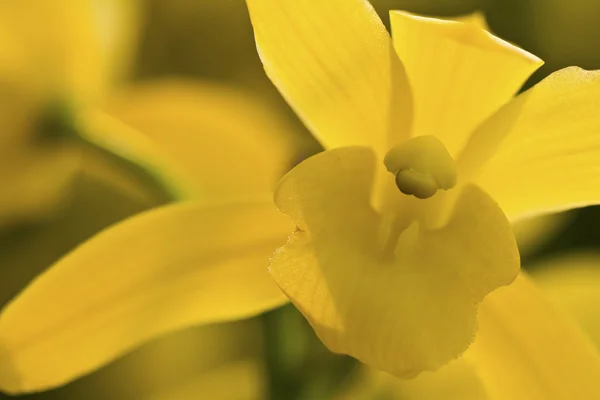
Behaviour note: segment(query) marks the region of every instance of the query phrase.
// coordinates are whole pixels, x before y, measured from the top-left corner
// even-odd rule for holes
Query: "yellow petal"
[[[560,231],[566,227],[572,216],[567,213],[559,213],[557,214],[548,214],[530,218],[519,220],[513,223],[513,229],[519,248],[521,255],[527,254],[531,254],[545,244],[550,240],[558,235]]]
[[[125,51],[131,52],[130,44],[135,33],[136,0],[63,0],[52,3],[40,0],[24,0],[19,2],[7,1],[0,4],[0,17],[3,27],[21,50],[17,57],[22,81],[29,81],[53,93],[86,101],[99,100],[105,93],[112,78],[117,75],[123,63],[121,57],[126,57]]]
[[[520,95],[483,124],[475,133],[459,162],[459,176],[466,180],[469,174],[483,167],[478,176],[472,177],[496,200],[511,219],[594,204],[600,201],[600,129],[600,117],[596,105],[600,97],[600,73],[596,71],[586,71],[573,66],[554,73],[533,88]]]
[[[0,226],[27,218],[34,219],[53,210],[64,197],[78,164],[78,153],[69,142],[57,139],[48,140],[48,133],[41,129],[42,114],[57,102],[84,102],[101,98],[117,70],[122,58],[112,54],[117,47],[123,50],[134,28],[131,22],[135,0],[62,0],[50,2],[41,0],[0,1],[0,108],[4,111],[0,121],[0,180],[4,183],[0,197]],[[128,33],[118,34],[126,29]]]
[[[600,255],[592,253],[583,253],[567,255],[537,264],[532,273],[532,278],[547,298],[565,309],[572,316],[600,350]]]
[[[367,364],[402,377],[412,376],[422,371],[435,369],[459,355],[470,344],[476,329],[476,307],[485,295],[499,286],[511,283],[519,270],[519,257],[510,225],[496,204],[478,188],[469,185],[463,189],[448,223],[440,229],[428,230],[415,223],[403,232],[396,247],[396,257],[388,260],[382,257],[377,237],[379,225],[384,220],[368,205],[375,172],[374,154],[369,148],[349,147],[324,152],[302,162],[282,179],[277,189],[275,199],[279,208],[293,219],[298,228],[285,246],[278,250],[270,265],[271,274],[285,293],[309,321],[319,337],[332,351],[352,355]]]
[[[410,95],[403,67],[394,52],[389,35],[379,18],[368,2],[364,0],[287,0],[274,2],[270,0],[247,0],[259,53],[269,77],[316,138],[327,148],[352,145],[374,146],[382,155],[394,144],[408,135],[412,111]]]
[[[123,191],[120,186],[114,185],[112,179],[98,179],[96,175],[90,175],[86,169],[79,174],[71,186],[67,202],[63,204],[53,213],[16,229],[5,229],[0,244],[0,269],[2,278],[0,282],[0,307],[5,305],[14,297],[37,275],[43,272],[46,268],[80,243],[108,226],[132,215],[146,210],[152,203],[147,200],[151,197],[141,191],[142,196],[130,196],[131,191]],[[125,175],[121,169],[103,177],[108,177]],[[145,186],[141,190],[148,190]]]
[[[137,171],[133,168],[127,168],[123,165],[119,165],[115,160],[105,156],[103,152],[96,152],[91,149],[86,149],[82,151],[81,163],[79,169],[80,179],[84,181],[88,180],[95,183],[100,187],[109,189],[112,192],[117,193],[126,199],[147,207],[156,206],[164,204],[172,199],[165,199],[164,194],[161,189],[153,186],[144,177],[140,177]],[[103,201],[101,194],[98,200]]]
[[[474,366],[462,359],[454,361],[435,372],[426,372],[414,379],[410,380],[396,380],[390,383],[399,399],[414,400],[483,400],[490,399],[480,378]]]
[[[3,186],[0,195],[0,226],[10,225],[27,220],[31,221],[48,214],[57,207],[64,198],[72,182],[79,163],[79,153],[73,146],[65,146],[57,145],[39,149],[19,148],[21,147],[0,149],[0,180]]]
[[[142,15],[144,11],[142,0],[85,0],[92,1],[92,23],[95,28],[95,33],[99,38],[98,49],[97,49],[100,65],[96,65],[97,71],[89,74],[92,82],[97,81],[95,90],[100,98],[105,98],[119,82],[130,77],[138,53],[137,49],[139,37],[142,32]]]
[[[285,298],[270,278],[266,268],[273,249],[284,241],[290,229],[289,223],[270,203],[211,206],[194,203],[182,203],[157,209],[132,218],[101,233],[72,252],[39,277],[4,309],[0,317],[0,389],[7,392],[35,391],[63,384],[103,365],[136,346],[165,333],[191,325],[248,317],[284,303]]]
[[[136,168],[164,190],[170,200],[180,200],[192,197],[193,190],[183,178],[185,174],[177,160],[160,147],[157,143],[128,125],[104,112],[91,108],[78,112],[74,123],[78,138],[82,139],[84,144],[90,147],[90,152],[101,153],[112,161],[124,163],[128,167]]]
[[[413,92],[415,108],[414,135],[434,135],[441,139],[452,155],[456,154],[464,145],[471,132],[487,117],[512,98],[526,80],[543,63],[538,58],[486,32],[476,23],[464,23],[417,16],[403,12],[390,12],[394,46],[405,66]]]
[[[296,160],[300,149],[292,128],[258,99],[245,92],[221,85],[188,81],[159,81],[132,87],[113,97],[106,109],[109,113],[150,138],[152,142],[178,164],[185,180],[193,186],[195,194],[204,198],[251,196],[256,193],[265,193],[273,190],[277,182]]]
[[[472,24],[479,28],[488,31],[492,31],[487,23],[486,15],[481,11],[478,10],[471,13],[451,17],[443,18],[441,19],[449,19],[458,22],[467,23]]]
[[[207,399],[264,400],[265,378],[263,368],[264,349],[262,343],[261,319],[256,318],[246,320],[188,328],[153,341],[103,368],[68,385],[55,389],[50,393],[33,397],[63,399],[110,400]]]
[[[545,299],[541,295],[523,273],[512,285],[498,290],[488,296],[481,305],[479,315],[479,333],[471,349],[466,353],[466,357],[474,362],[487,389],[494,399],[553,400],[592,399],[600,398],[600,359],[595,348],[580,331],[577,326]]]
[[[458,359],[434,372],[426,372],[413,379],[398,379],[386,373],[365,369],[362,374],[350,388],[335,400],[370,400],[375,399],[414,400],[490,400],[474,366],[463,359]]]
[[[78,164],[79,154],[73,143],[66,140],[52,128],[59,124],[45,124],[48,119],[44,118],[48,110],[45,95],[18,78],[19,73],[12,74],[4,69],[3,60],[0,60],[0,108],[4,111],[0,117],[0,179],[2,186],[0,193],[0,225],[13,224],[25,219],[33,220],[55,208],[64,197]],[[1,41],[8,38],[0,32]],[[0,59],[4,56],[3,49],[0,49]],[[0,30],[7,28],[0,23]],[[10,66],[16,66],[11,61]]]

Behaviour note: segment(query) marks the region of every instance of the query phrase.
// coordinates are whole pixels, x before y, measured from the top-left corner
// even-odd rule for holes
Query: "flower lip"
[[[440,140],[433,136],[426,135],[412,138],[393,147],[385,156],[384,163],[388,171],[396,176],[395,181],[398,188],[402,193],[424,199],[431,197],[440,189],[447,190],[455,186],[457,179],[457,174],[455,162]]]

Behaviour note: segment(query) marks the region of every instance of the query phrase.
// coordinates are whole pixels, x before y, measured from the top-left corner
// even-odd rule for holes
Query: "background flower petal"
[[[0,226],[5,227],[44,216],[55,210],[60,201],[64,201],[78,166],[79,151],[70,140],[68,129],[56,120],[53,111],[65,103],[71,105],[100,100],[126,71],[128,62],[134,53],[132,49],[138,29],[137,20],[138,0],[61,0],[54,2],[40,0],[0,1],[0,107],[3,111],[0,120],[0,177],[3,187],[0,197]],[[72,114],[65,112],[64,119],[71,121]]]
[[[194,203],[182,203],[153,210],[113,226],[76,249],[41,275],[3,310],[0,317],[0,388],[7,392],[35,391],[60,385],[101,366],[134,347],[163,334],[191,325],[244,318],[283,304],[286,300],[269,276],[266,269],[272,250],[283,242],[291,229],[289,221],[269,203],[210,206]]]
[[[576,67],[570,67],[554,73],[531,89],[520,95],[483,124],[472,137],[459,162],[459,179],[474,179],[496,200],[511,219],[600,203],[600,116],[597,105],[600,98],[600,71],[586,71]],[[479,171],[479,175],[468,176]]]
[[[162,188],[169,201],[186,199],[192,197],[193,190],[190,184],[184,180],[185,172],[179,162],[157,143],[147,136],[107,113],[94,108],[89,108],[78,113],[75,125],[78,139],[82,139],[82,143],[92,153],[104,157],[106,161],[118,164],[124,164],[129,168],[135,169],[144,175],[155,184]]]
[[[413,92],[415,115],[413,131],[414,135],[434,135],[441,139],[451,154],[455,155],[462,147],[472,132],[481,122],[514,96],[526,80],[543,63],[540,59],[484,31],[477,22],[464,23],[417,16],[405,12],[391,11],[390,16],[395,49],[405,66]]]
[[[16,2],[3,2],[0,6],[0,17],[3,27],[11,40],[16,41],[19,52],[12,60],[12,67],[17,68],[23,82],[36,85],[67,98],[73,97],[79,101],[100,101],[117,79],[123,77],[135,53],[133,49],[137,42],[140,2],[136,0],[63,0],[51,3],[38,0],[25,0]]]
[[[274,2],[270,0],[247,0],[258,49],[266,71],[283,96],[317,139],[327,148],[354,145],[374,146],[382,155],[395,143],[408,135],[412,111],[410,93],[403,68],[393,49],[389,35],[379,18],[368,2],[363,0],[285,0]]]
[[[163,80],[134,85],[113,96],[104,110],[145,135],[178,165],[183,180],[191,186],[193,194],[200,198],[245,197],[258,193],[266,193],[273,190],[278,180],[290,169],[300,156],[304,145],[292,126],[260,99],[242,90],[214,83],[179,80]]]
[[[521,274],[512,285],[499,289],[488,296],[479,307],[479,331],[476,339],[470,350],[466,354],[466,358],[473,361],[489,393],[495,399],[538,400],[587,399],[600,398],[600,358],[595,348],[572,321],[565,316],[540,294],[525,275]]]

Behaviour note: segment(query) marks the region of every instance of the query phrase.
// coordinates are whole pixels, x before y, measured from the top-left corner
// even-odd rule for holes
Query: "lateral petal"
[[[480,306],[478,335],[470,350],[466,353],[466,357],[474,363],[489,393],[496,399],[550,400],[587,399],[600,398],[600,358],[595,348],[581,332],[578,327],[542,296],[525,275],[521,274],[512,285],[498,290],[487,297]]]
[[[267,273],[268,260],[276,246],[284,241],[291,228],[289,222],[269,203],[208,206],[196,203],[181,203],[152,210],[113,226],[76,249],[41,275],[3,310],[0,317],[0,389],[12,393],[42,390],[63,384],[95,369],[148,340],[187,326],[244,318],[283,304],[286,300]]]
[[[597,111],[597,105],[600,98],[600,71],[588,71],[575,67],[570,67],[554,73],[535,86],[512,101],[478,128],[458,162],[460,178],[473,180],[483,187],[501,206],[510,219],[514,220],[519,218],[600,203],[600,115]]]

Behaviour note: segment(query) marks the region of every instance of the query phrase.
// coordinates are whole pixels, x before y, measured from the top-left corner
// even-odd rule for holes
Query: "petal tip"
[[[501,52],[511,54],[539,68],[544,64],[543,60],[537,56],[498,37],[484,29],[481,24],[475,23],[469,18],[457,20],[444,19],[433,17],[414,14],[406,11],[396,10],[389,10],[390,18],[399,22],[409,23],[411,22],[429,26],[431,28],[440,30],[440,34],[448,36],[467,44],[490,51]],[[392,22],[392,29],[395,24]]]
[[[5,393],[15,394],[24,392],[23,384],[21,375],[18,371],[12,359],[9,348],[0,338],[0,393],[4,392]]]

